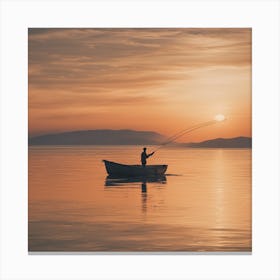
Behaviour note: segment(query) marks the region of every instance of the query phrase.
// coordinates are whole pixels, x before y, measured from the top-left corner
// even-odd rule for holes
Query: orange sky
[[[251,29],[233,28],[211,29],[207,28],[137,29],[56,29],[47,29],[31,28],[29,34],[29,136],[33,135],[64,131],[98,129],[121,129],[152,130],[168,136],[190,126],[213,119],[216,114],[225,114],[227,121],[217,125],[198,130],[180,139],[180,141],[198,141],[220,137],[251,136]]]

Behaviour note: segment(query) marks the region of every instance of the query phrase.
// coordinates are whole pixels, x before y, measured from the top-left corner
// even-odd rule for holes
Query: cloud
[[[152,102],[156,100],[154,96],[140,95],[118,95],[112,96],[93,94],[80,94],[80,99],[75,95],[66,92],[62,94],[52,95],[49,96],[46,92],[43,96],[38,97],[35,95],[31,95],[30,97],[32,101],[29,108],[33,110],[47,111],[49,112],[61,108],[65,111],[67,109],[75,108],[79,107],[84,108],[93,108],[97,106],[95,105],[106,107],[121,106],[125,106],[135,104],[139,106]]]
[[[163,108],[163,115],[168,110],[174,114],[184,101],[211,100],[214,92],[224,92],[224,99],[231,103],[234,95],[229,87],[233,80],[237,85],[244,73],[250,73],[251,61],[251,29],[246,28],[93,28],[30,28],[28,32],[29,94],[30,130],[34,130],[32,126],[34,116],[39,119],[41,114],[46,119],[54,119],[57,115],[62,119],[64,115],[77,115],[90,112],[95,115],[107,108],[107,120],[111,113],[113,117],[118,110],[129,109],[131,114],[133,106],[137,110],[138,106],[142,108],[159,104],[169,104]],[[150,113],[153,118],[159,117],[155,111]],[[244,91],[239,91],[237,95],[242,95]],[[39,126],[49,125],[45,122]],[[139,122],[143,120],[139,117]]]
[[[150,29],[29,29],[29,83],[35,87],[56,87],[61,85],[65,88],[70,87],[74,84],[88,84],[92,86],[103,84],[107,87],[122,86],[135,82],[137,86],[146,85],[147,81],[153,79],[154,83],[161,83],[180,78],[180,71],[192,70],[193,68],[215,66],[233,66],[248,65],[251,61],[251,37],[249,29]],[[172,75],[173,71],[177,75]]]

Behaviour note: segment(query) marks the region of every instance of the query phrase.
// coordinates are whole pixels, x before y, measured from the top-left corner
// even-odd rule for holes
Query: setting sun
[[[131,129],[139,131],[153,131],[165,136],[170,136],[186,127],[211,119],[218,112],[224,112],[215,117],[215,121],[223,121],[226,116],[230,116],[226,125],[202,129],[188,135],[181,141],[200,141],[220,137],[227,138],[241,136],[251,137],[251,29],[246,28],[93,28],[29,28],[29,136],[74,131],[105,129],[119,130],[124,129]]]
[[[252,253],[251,198],[252,167],[251,162],[252,148],[251,127],[251,28],[30,28],[28,32],[28,246],[28,252],[57,252],[116,253],[187,252],[243,252]]]
[[[221,114],[219,114],[215,116],[214,119],[215,121],[219,121],[220,122],[225,120],[225,116]]]

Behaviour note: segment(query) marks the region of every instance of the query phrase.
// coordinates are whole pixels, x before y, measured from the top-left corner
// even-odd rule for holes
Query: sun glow
[[[28,44],[29,48],[28,65],[28,132],[30,137],[45,134],[59,133],[72,131],[129,129],[137,131],[152,131],[167,136],[186,128],[206,123],[217,124],[212,127],[206,127],[181,139],[181,141],[196,142],[218,138],[230,138],[240,136],[251,136],[251,28],[245,28],[136,28],[115,28],[111,29],[93,28],[84,29],[80,28],[29,28],[28,33]],[[219,48],[212,47],[217,44]]]
[[[225,116],[221,114],[219,114],[215,116],[214,119],[216,121],[220,121],[218,122],[223,121],[225,120]]]

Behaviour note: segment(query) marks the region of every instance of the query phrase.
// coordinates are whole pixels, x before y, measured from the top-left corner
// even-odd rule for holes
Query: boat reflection
[[[146,214],[147,210],[147,186],[146,182],[142,182],[141,188],[141,192],[142,206],[142,212]]]
[[[147,208],[148,195],[147,190],[147,183],[149,183],[156,186],[164,184],[166,184],[166,177],[167,176],[163,175],[162,176],[144,177],[139,177],[121,178],[109,176],[106,177],[105,182],[105,187],[114,187],[126,188],[137,187],[141,186],[141,192],[142,208],[142,212],[146,214]]]
[[[147,187],[143,188],[143,185],[145,185],[148,183],[155,183],[166,184],[166,177],[164,174],[163,176],[143,177],[127,177],[129,178],[121,177],[117,177],[107,176],[105,180],[105,185],[106,187],[110,187],[127,186],[125,187],[132,186],[139,186],[138,182],[139,183],[142,183],[142,189],[144,193],[146,188]]]

